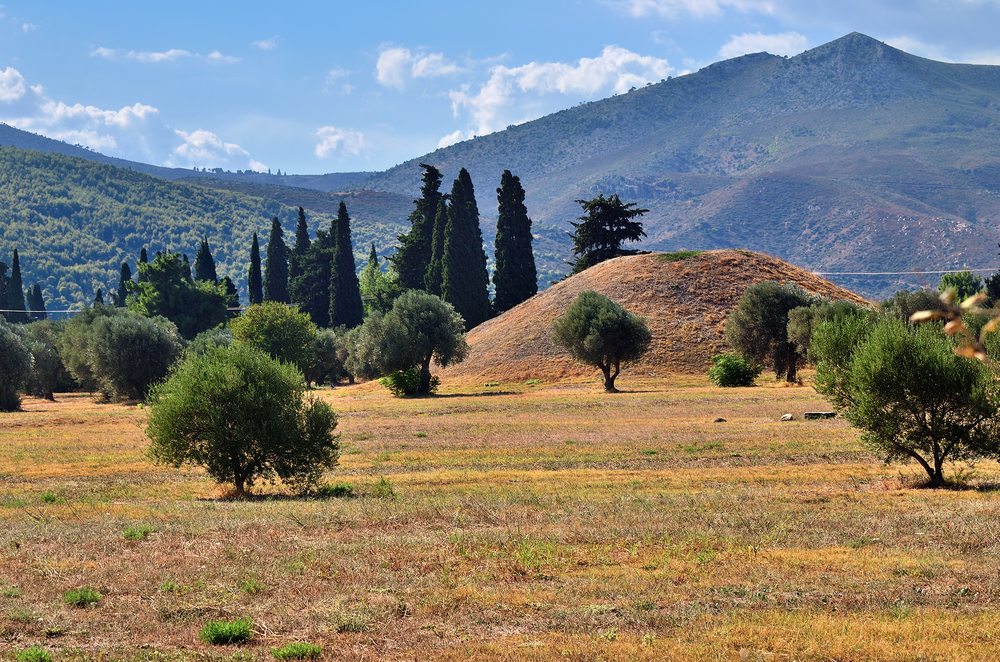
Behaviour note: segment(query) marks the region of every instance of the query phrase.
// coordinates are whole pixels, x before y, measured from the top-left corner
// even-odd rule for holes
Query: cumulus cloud
[[[453,62],[446,59],[443,54],[438,53],[424,55],[411,53],[409,49],[396,47],[383,50],[380,54],[376,67],[376,77],[379,83],[387,87],[392,87],[401,90],[405,87],[406,82],[412,78],[426,78],[442,76],[458,72],[460,68]]]
[[[758,32],[732,36],[720,49],[718,53],[719,58],[727,59],[753,53],[767,52],[774,55],[795,55],[805,50],[808,46],[808,38],[796,32],[789,32],[777,34],[765,34]]]
[[[163,121],[157,108],[139,102],[113,111],[79,103],[67,103],[49,98],[41,85],[29,85],[19,71],[9,67],[0,73],[0,120],[21,129],[38,133],[51,138],[85,146],[109,155],[161,165],[180,167],[226,167],[232,169],[241,169],[254,162],[246,150],[234,143],[224,141],[212,132],[200,129],[191,133],[171,128]]]
[[[255,48],[266,51],[271,51],[277,49],[279,36],[276,35],[269,38],[262,40],[252,42],[252,46]]]
[[[216,50],[205,57],[206,61],[214,63],[229,64],[234,64],[240,62],[242,58],[231,56],[222,55],[220,51]]]
[[[439,139],[437,146],[439,149],[444,148],[461,141],[463,138],[463,134],[462,130],[458,130]]]
[[[241,58],[223,55],[220,51],[216,50],[205,56],[182,49],[171,49],[164,52],[156,52],[116,49],[98,47],[91,51],[90,55],[110,60],[117,60],[126,59],[146,63],[153,63],[174,62],[189,58],[195,58],[206,62],[224,64],[232,64],[240,62]]]
[[[362,133],[347,129],[341,129],[331,126],[326,126],[319,129],[315,135],[320,138],[320,142],[316,145],[315,152],[317,157],[324,158],[347,153],[357,156],[366,150],[368,146]]]
[[[631,87],[662,79],[675,71],[666,60],[637,54],[617,46],[607,46],[598,57],[581,59],[574,64],[556,62],[528,64],[513,68],[499,65],[492,69],[489,80],[473,95],[466,89],[449,92],[455,117],[463,107],[468,109],[477,125],[477,134],[483,134],[498,130],[510,122],[502,120],[504,110],[514,106],[517,95],[529,93],[534,95],[557,94],[589,97],[609,89],[621,94]]]
[[[37,26],[29,22],[25,22],[22,26],[22,31],[27,34],[28,33],[36,30]]]
[[[932,44],[927,44],[919,40],[906,36],[901,36],[884,40],[887,44],[908,53],[944,62],[952,62],[952,60],[946,57],[942,48]],[[967,62],[981,64],[996,64],[996,62],[979,62],[963,59],[963,62]]]
[[[775,10],[775,3],[770,0],[614,0],[605,3],[636,17],[655,15],[672,18],[680,14],[688,14],[697,18],[715,17],[721,15],[725,8],[733,8],[743,12],[754,11],[766,14],[773,14]]]

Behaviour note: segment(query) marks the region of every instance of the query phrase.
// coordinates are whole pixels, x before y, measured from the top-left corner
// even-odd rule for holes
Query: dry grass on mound
[[[736,250],[717,250],[673,260],[671,253],[624,257],[604,262],[553,286],[497,318],[476,327],[467,336],[472,351],[464,362],[442,371],[442,380],[465,382],[491,381],[513,382],[536,378],[551,380],[592,374],[595,370],[574,363],[550,341],[551,325],[583,290],[595,290],[624,305],[630,311],[646,317],[654,337],[651,350],[640,364],[629,369],[633,374],[660,375],[671,373],[702,373],[710,364],[711,356],[724,351],[724,321],[748,285],[769,280],[794,283],[810,292],[832,298],[867,303],[859,296],[778,259],[762,254]]]

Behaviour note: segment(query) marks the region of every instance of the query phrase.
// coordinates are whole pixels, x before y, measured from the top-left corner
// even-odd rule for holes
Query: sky
[[[716,61],[759,51],[791,56],[856,30],[918,55],[944,61],[1000,65],[1000,0],[558,0],[346,2],[242,1],[92,2],[0,0],[0,122],[114,156],[158,165],[307,174],[382,170],[438,148],[665,78],[689,73]]]

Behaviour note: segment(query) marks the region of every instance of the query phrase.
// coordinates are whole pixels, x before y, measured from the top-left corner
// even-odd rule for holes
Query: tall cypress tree
[[[320,327],[329,327],[330,285],[333,260],[336,221],[332,221],[330,232],[319,229],[316,233],[316,239],[311,242],[307,251],[301,260],[302,273],[292,284],[294,300],[299,306],[299,310],[310,315],[312,321]]]
[[[182,260],[182,277],[187,281],[193,285],[194,280],[193,279],[191,266],[187,255],[183,253]]]
[[[120,275],[117,292],[116,303],[117,307],[126,307],[126,301],[129,290],[129,284],[132,283],[132,277],[131,270],[127,262],[123,262],[121,266]]]
[[[194,265],[194,277],[195,281],[208,281],[214,284],[218,283],[218,279],[215,262],[211,252],[209,244],[206,236],[203,240],[196,254]]]
[[[443,269],[444,238],[448,215],[446,201],[449,196],[445,195],[440,199],[435,217],[432,244],[432,257],[425,274],[424,289],[429,293],[440,297],[442,293]]]
[[[465,321],[466,329],[473,328],[490,318],[490,303],[488,295],[488,276],[477,207],[472,180],[466,169],[462,168],[452,188],[444,239],[442,293],[442,298],[453,306]]]
[[[273,217],[272,226],[267,249],[267,259],[263,284],[265,300],[285,303],[289,303],[288,280],[289,276],[288,259],[288,251],[283,239],[283,229],[278,217]]]
[[[13,323],[28,323],[29,319],[26,310],[18,252],[16,248],[13,252],[11,271],[11,275],[7,284],[7,300],[5,308],[16,312],[8,313],[8,320]]]
[[[260,254],[257,232],[253,232],[253,237],[250,258],[250,264],[247,283],[248,289],[248,300],[250,305],[262,303],[263,297]]]
[[[41,289],[39,283],[36,282],[28,296],[28,306],[31,313],[30,318],[34,321],[47,319],[47,314]]]
[[[140,283],[147,282],[148,277],[138,265],[144,264],[148,264],[147,250],[144,246],[140,252],[137,268],[138,273],[137,280]]]
[[[224,276],[220,284],[224,287],[227,308],[237,308],[240,306],[238,292],[236,287],[232,280],[229,276]],[[228,311],[227,315],[230,319],[235,318],[238,313],[237,311]]]
[[[404,289],[423,289],[425,276],[432,256],[432,245],[435,216],[442,196],[440,189],[442,178],[440,171],[433,166],[421,162],[420,167],[425,170],[422,178],[423,184],[421,189],[422,197],[414,202],[415,207],[409,216],[411,226],[410,233],[398,236],[400,246],[390,260],[399,277],[399,281]]]
[[[104,303],[104,297],[102,288],[98,287],[96,291],[94,299],[92,303],[96,305],[96,304],[103,305]]]
[[[293,284],[296,279],[300,277],[303,271],[302,261],[307,253],[310,245],[310,240],[304,210],[300,205],[298,212],[298,220],[296,228],[295,240],[295,244],[289,258],[289,291],[291,298],[297,301],[294,295],[294,288]]]
[[[353,253],[350,224],[350,220],[345,203],[341,201],[335,226],[331,231],[335,236],[333,259],[329,289],[330,293],[329,326],[333,328],[343,325],[350,329],[363,323],[363,307]]]
[[[505,169],[501,179],[501,186],[497,188],[498,212],[497,232],[495,243],[495,269],[493,277],[495,292],[493,306],[495,314],[500,314],[524,301],[537,293],[537,273],[532,250],[531,220],[528,216],[524,202],[525,194],[518,177]]]

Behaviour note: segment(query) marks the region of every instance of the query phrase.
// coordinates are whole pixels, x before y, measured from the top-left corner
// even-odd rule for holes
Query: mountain
[[[562,230],[581,212],[574,199],[614,193],[651,210],[643,219],[649,237],[638,248],[664,250],[742,247],[765,252],[812,270],[828,272],[887,271],[995,266],[1000,210],[1000,67],[941,63],[914,56],[858,33],[854,33],[791,58],[759,53],[716,63],[699,71],[577,107],[426,154],[366,180],[365,188],[414,196],[419,188],[420,162],[435,164],[450,178],[465,166],[476,182],[480,209],[487,216],[496,206],[491,193],[505,168],[519,175],[527,193],[526,203],[543,240],[569,252]],[[884,295],[913,281],[886,275],[880,278],[839,277],[838,281],[870,296]]]
[[[711,364],[711,357],[724,351],[724,322],[729,312],[735,309],[745,289],[755,283],[770,280],[797,284],[807,291],[835,300],[842,299],[865,305],[863,298],[785,262],[766,255],[740,250],[720,250],[701,253],[672,253],[622,257],[603,262],[561,282],[469,332],[467,340],[471,348],[466,359],[441,371],[440,376],[445,382],[514,382],[535,379],[554,380],[569,376],[592,376],[597,368],[574,363],[563,350],[551,342],[551,325],[583,291],[594,289],[646,319],[654,338],[650,350],[637,365],[623,367],[623,377],[673,373],[703,374]]]

